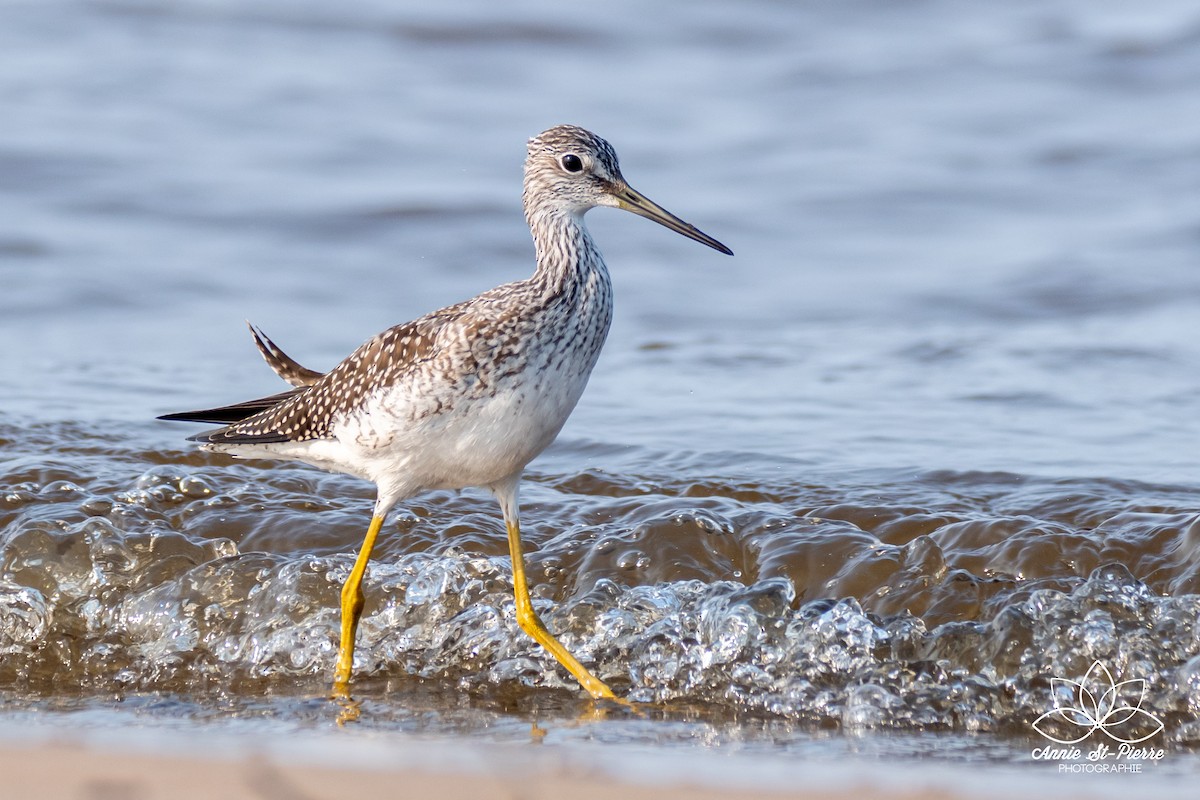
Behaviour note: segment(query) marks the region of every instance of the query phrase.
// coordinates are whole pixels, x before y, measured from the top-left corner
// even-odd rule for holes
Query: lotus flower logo
[[[1163,723],[1141,707],[1146,688],[1144,679],[1133,679],[1116,683],[1109,671],[1100,661],[1095,661],[1080,682],[1060,678],[1051,678],[1051,690],[1055,708],[1034,721],[1033,726],[1042,736],[1055,742],[1066,745],[1079,743],[1099,730],[1115,741],[1127,744],[1134,744],[1145,741],[1163,730]]]

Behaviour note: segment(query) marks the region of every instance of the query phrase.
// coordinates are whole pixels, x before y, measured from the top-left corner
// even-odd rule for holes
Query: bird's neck
[[[608,284],[609,278],[604,262],[585,225],[581,213],[577,214],[533,208],[526,208],[526,216],[535,244],[537,268],[532,280],[544,286],[547,291],[554,293],[568,292],[583,285],[597,281]]]

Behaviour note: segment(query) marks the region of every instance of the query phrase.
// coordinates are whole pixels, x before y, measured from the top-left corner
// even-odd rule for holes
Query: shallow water
[[[1095,660],[1152,688],[1142,707],[1172,724],[1173,740],[1190,743],[1200,732],[1192,720],[1200,704],[1200,599],[1194,541],[1200,516],[1188,506],[1188,488],[1103,480],[1045,480],[993,473],[854,473],[825,484],[679,478],[694,459],[646,452],[637,466],[626,454],[619,475],[592,468],[570,473],[532,472],[527,493],[536,595],[548,624],[623,694],[646,703],[702,703],[723,714],[748,712],[841,727],[1021,732],[1047,705],[1049,677],[1082,676]],[[0,670],[5,684],[49,696],[68,685],[87,692],[261,691],[263,687],[320,686],[336,649],[338,589],[347,576],[368,498],[355,481],[299,467],[226,466],[218,457],[187,454],[114,484],[102,478],[80,485],[65,468],[39,461],[30,432],[9,431],[7,452],[32,451],[11,461],[4,502],[4,650],[12,656]],[[369,577],[356,674],[365,679],[425,678],[484,695],[530,687],[575,688],[516,626],[502,523],[486,495],[434,493],[413,503],[391,525]],[[103,458],[128,466],[171,460],[163,451],[125,450],[113,442]],[[556,459],[588,456],[568,441],[556,448]],[[725,454],[726,475],[735,476],[739,461]]]
[[[555,122],[581,123],[613,141],[632,185],[736,250],[731,260],[639,220],[601,210],[588,216],[618,287],[615,328],[588,391],[557,444],[531,466],[522,496],[535,592],[548,625],[622,694],[668,707],[645,728],[598,726],[596,738],[629,743],[698,739],[692,719],[720,727],[714,747],[767,728],[763,741],[811,743],[819,735],[938,736],[946,749],[1027,764],[1035,719],[1053,708],[1052,677],[1080,679],[1097,660],[1118,680],[1145,679],[1143,709],[1165,725],[1157,740],[1181,763],[1200,736],[1200,507],[1200,339],[1197,335],[1200,15],[1190,3],[788,4],[607,5],[584,16],[541,2],[420,9],[388,3],[144,2],[9,3],[0,14],[0,100],[11,122],[0,128],[0,653],[7,707],[77,714],[147,697],[148,716],[202,720],[256,713],[297,728],[333,724],[306,699],[323,691],[335,647],[337,594],[369,517],[370,487],[303,467],[231,462],[193,452],[157,414],[277,391],[241,323],[250,317],[304,363],[325,369],[375,331],[530,271],[532,253],[518,207],[523,140]],[[370,575],[357,664],[369,728],[473,735],[459,708],[575,714],[573,687],[514,625],[503,530],[493,500],[470,491],[419,496],[391,520]]]

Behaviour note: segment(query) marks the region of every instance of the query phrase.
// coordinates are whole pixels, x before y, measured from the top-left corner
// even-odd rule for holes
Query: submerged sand
[[[505,764],[498,750],[493,764],[462,771],[442,766],[427,769],[411,767],[351,769],[301,763],[262,754],[196,756],[110,749],[89,744],[53,742],[27,745],[8,743],[0,745],[0,797],[46,800],[316,800],[339,798],[431,798],[437,800],[537,800],[541,798],[564,800],[772,800],[802,797],[817,800],[852,800],[858,798],[889,798],[893,800],[926,800],[973,796],[939,788],[895,789],[866,782],[842,788],[730,789],[678,782],[665,786],[624,780],[605,771],[542,758],[533,770],[526,764]]]

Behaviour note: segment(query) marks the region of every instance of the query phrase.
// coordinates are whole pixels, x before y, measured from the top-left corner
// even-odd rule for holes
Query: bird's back
[[[494,288],[472,299],[391,328],[367,341],[336,367],[310,384],[271,398],[193,414],[192,419],[224,422],[235,408],[247,412],[243,418],[193,438],[210,450],[239,456],[295,459],[380,482],[404,473],[409,492],[427,488],[486,484],[519,470],[554,439],[582,393],[606,335],[611,317],[611,287],[601,261],[578,286],[555,290],[534,278]]]

